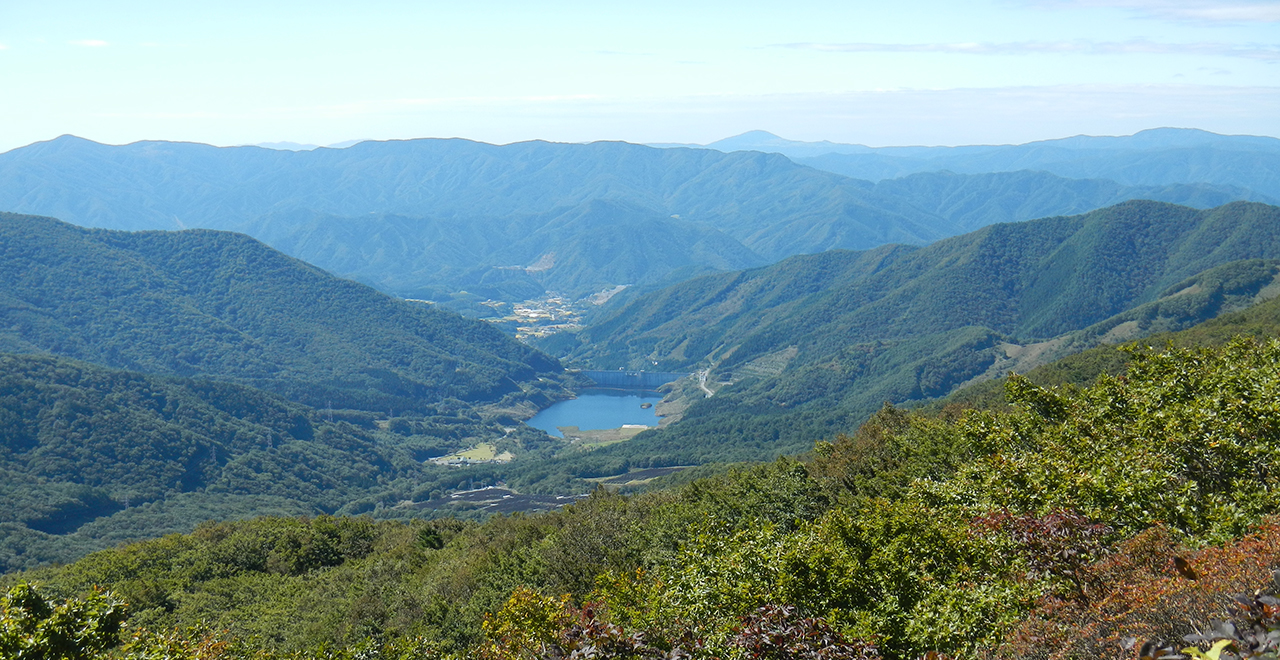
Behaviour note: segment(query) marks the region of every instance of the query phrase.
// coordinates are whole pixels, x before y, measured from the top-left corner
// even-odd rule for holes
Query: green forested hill
[[[312,409],[258,389],[217,381],[159,376],[116,370],[64,358],[0,353],[0,500],[0,572],[55,561],[67,561],[118,542],[188,531],[207,519],[224,520],[266,515],[312,515],[337,512],[358,513],[386,507],[387,516],[408,517],[431,514],[418,508],[391,509],[404,501],[425,501],[449,489],[494,483],[493,470],[456,471],[422,461],[485,441],[520,454],[554,443],[538,433],[507,430],[454,399],[422,407],[420,413],[376,425],[376,414]]]
[[[316,407],[379,409],[417,407],[448,397],[469,400],[494,400],[521,389],[519,384],[559,370],[555,361],[506,337],[491,326],[417,304],[398,301],[359,284],[337,278],[242,235],[204,230],[132,233],[84,229],[47,218],[0,213],[0,350],[24,353],[49,353],[137,371],[235,381],[274,391]]]
[[[206,516],[221,517],[252,511],[302,513],[334,510],[351,499],[352,491],[403,477],[404,464],[397,466],[366,432],[347,424],[321,424],[304,408],[264,392],[230,384],[162,378],[50,357],[4,354],[0,356],[1,472],[5,506],[0,523],[3,547],[0,563],[7,568],[76,555],[103,545],[94,532],[128,538],[186,529],[199,520],[186,520],[191,508]],[[87,522],[115,514],[111,530],[81,529]]]
[[[1261,341],[1280,335],[1280,298],[1270,298],[1241,310],[1224,313],[1187,329],[1151,333],[1138,343],[1158,347],[1168,344],[1181,348],[1221,346],[1237,336],[1250,337]],[[1115,375],[1122,374],[1130,362],[1131,354],[1116,350],[1112,344],[1094,347],[1032,368],[1013,370],[1031,382],[1044,387],[1056,387],[1066,385],[1087,386],[1102,374]],[[945,398],[920,406],[925,410],[936,411],[948,405],[997,409],[1004,406],[1007,377],[999,377],[960,388]],[[1201,297],[1198,293],[1168,298],[1141,307],[1115,320],[1129,323],[1125,317],[1139,317],[1155,306]],[[1224,297],[1222,292],[1208,289],[1202,299],[1207,300]],[[1107,323],[1096,329],[1107,331]]]
[[[676,424],[594,453],[573,466],[587,476],[626,468],[759,458],[797,450],[841,427],[858,423],[887,400],[895,403],[944,396],[966,381],[999,375],[1105,342],[1121,341],[1165,330],[1176,330],[1276,294],[1276,258],[1280,258],[1280,208],[1243,202],[1205,211],[1151,202],[1130,202],[1089,214],[992,227],[923,248],[889,247],[863,253],[832,253],[794,258],[763,269],[701,278],[639,298],[612,317],[584,330],[569,358],[603,368],[655,366],[665,370],[707,370],[714,397],[697,400]]]
[[[1088,214],[993,226],[922,248],[889,247],[867,252],[834,252],[793,258],[765,268],[701,278],[645,296],[580,334],[580,346],[570,357],[604,368],[637,367],[656,360],[661,368],[686,369],[709,363],[728,369],[793,345],[802,353],[825,346],[904,339],[979,325],[1022,341],[1044,339],[1083,328],[1158,297],[1170,286],[1217,265],[1245,259],[1280,258],[1280,208],[1241,202],[1206,211],[1152,202],[1129,202]]]

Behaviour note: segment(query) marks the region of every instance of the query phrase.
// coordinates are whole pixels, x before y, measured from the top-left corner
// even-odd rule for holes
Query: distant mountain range
[[[1083,212],[1129,199],[1152,199],[1209,208],[1234,200],[1275,201],[1210,168],[1195,182],[1128,185],[1093,178],[1077,179],[1030,171],[967,175],[933,172],[873,183],[801,166],[780,155],[743,151],[724,153],[710,149],[660,149],[623,143],[563,144],[532,142],[498,146],[461,140],[363,141],[346,148],[287,151],[250,147],[221,148],[189,143],[143,142],[117,147],[67,136],[0,154],[0,209],[53,216],[85,226],[132,230],[198,227],[244,231],[292,255],[402,297],[441,299],[459,289],[502,300],[530,299],[552,289],[578,298],[620,284],[658,287],[704,273],[740,269],[830,249],[867,249],[888,243],[925,244],[993,223]],[[982,155],[997,148],[966,148]]]
[[[594,200],[575,207],[533,216],[470,222],[386,214],[352,218],[297,211],[272,214],[242,228],[289,254],[386,291],[414,299],[448,300],[451,293],[464,290],[487,299],[520,300],[538,297],[550,289],[579,298],[600,290],[610,283],[656,286],[678,282],[700,274],[747,268],[769,262],[723,232],[699,223],[688,223],[621,201]]]
[[[1080,136],[1015,145],[985,145],[950,147],[874,147],[826,142],[802,142],[787,140],[764,131],[754,131],[711,143],[705,147],[727,152],[752,151],[783,154],[802,164],[860,179],[879,181],[921,172],[947,171],[966,174],[1030,170],[1047,172],[1069,178],[1109,179],[1125,185],[1164,185],[1178,183],[1201,183],[1245,188],[1274,199],[1280,199],[1280,139],[1256,136],[1226,136],[1195,129],[1160,128],[1142,131],[1132,136],[1104,137]]]

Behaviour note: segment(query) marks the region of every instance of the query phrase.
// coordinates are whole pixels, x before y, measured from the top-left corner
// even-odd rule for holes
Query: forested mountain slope
[[[794,345],[801,350],[841,338],[850,343],[908,338],[970,326],[984,326],[1022,340],[1046,339],[1090,325],[1158,297],[1166,288],[1214,266],[1243,259],[1280,258],[1280,207],[1239,202],[1207,211],[1151,202],[1129,202],[1088,214],[993,226],[924,247],[890,246],[867,252],[834,252],[796,257],[761,269],[702,277],[638,299],[612,317],[580,333],[581,347],[570,356],[604,368],[637,367],[656,360],[662,368],[687,369],[709,360],[727,367]]]
[[[412,457],[379,446],[369,432],[350,424],[325,422],[308,409],[265,392],[231,384],[151,376],[52,357],[0,354],[0,435],[0,489],[7,504],[0,516],[0,568],[9,569],[55,559],[69,559],[119,540],[187,530],[203,519],[279,513],[300,514],[334,511],[377,484],[388,484],[414,470]]]
[[[1001,375],[1006,368],[1029,368],[1055,357],[1096,345],[1181,328],[1274,295],[1280,244],[1280,208],[1243,202],[1205,211],[1151,202],[1130,202],[1084,215],[994,226],[923,248],[892,246],[866,252],[834,252],[794,258],[762,269],[704,277],[639,298],[612,317],[582,331],[569,355],[576,362],[604,368],[706,369],[716,396],[695,402],[676,424],[599,451],[577,464],[584,471],[755,458],[793,450],[843,425],[857,424],[885,401],[899,402],[943,396],[968,380]]]
[[[1280,298],[1271,297],[1241,310],[1223,313],[1192,327],[1177,331],[1166,331],[1150,334],[1136,344],[1158,347],[1168,344],[1181,348],[1222,346],[1238,336],[1264,341],[1280,335]],[[1114,345],[1108,344],[1091,348],[1030,368],[1011,369],[1041,387],[1084,386],[1092,384],[1100,375],[1121,375],[1131,362],[1132,353],[1115,350]],[[921,409],[936,412],[949,405],[995,409],[1004,408],[1006,376],[1002,376],[959,388],[945,398],[927,403]],[[1162,302],[1178,302],[1191,296],[1185,295],[1144,305],[1123,316],[1135,316]],[[1220,293],[1206,291],[1212,297],[1219,297]],[[1274,290],[1264,295],[1272,295]]]
[[[0,213],[0,350],[23,353],[47,353],[150,373],[222,379],[268,389],[314,406],[384,410],[421,407],[446,397],[490,402],[560,370],[555,360],[510,339],[490,325],[388,297],[365,286],[336,277],[280,253],[244,235],[205,230],[136,233],[85,229],[47,218]]]
[[[7,503],[0,512],[0,572],[56,561],[69,561],[117,542],[190,531],[206,520],[227,520],[266,515],[313,515],[340,511],[352,514],[384,509],[388,518],[424,515],[420,507],[391,508],[409,500],[425,501],[447,489],[494,483],[492,473],[463,473],[423,460],[467,448],[482,440],[519,454],[555,443],[540,433],[507,429],[454,399],[378,424],[386,414],[316,410],[257,389],[224,382],[141,374],[56,357],[0,353],[0,498]]]

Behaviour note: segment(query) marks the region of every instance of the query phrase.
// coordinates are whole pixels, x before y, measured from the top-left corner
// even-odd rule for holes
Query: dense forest
[[[9,350],[58,354],[129,368],[123,371],[53,357],[3,356],[5,411],[4,491],[15,505],[0,520],[0,566],[11,569],[76,558],[119,541],[193,529],[200,521],[267,515],[371,514],[380,519],[432,518],[492,511],[488,502],[459,502],[450,494],[496,484],[512,490],[504,511],[545,509],[558,503],[553,497],[587,493],[597,482],[636,470],[766,460],[799,452],[858,426],[887,400],[902,403],[945,395],[961,383],[1034,367],[1037,362],[1013,358],[1008,336],[977,324],[913,338],[856,343],[821,361],[801,352],[774,380],[735,366],[740,381],[694,403],[677,424],[590,452],[521,425],[519,420],[565,394],[568,377],[546,369],[555,362],[475,321],[392,299],[309,268],[243,236],[211,231],[130,233],[80,229],[48,219],[9,216],[9,330],[0,334]],[[1105,343],[1183,327],[1268,298],[1280,264],[1264,259],[1232,260],[1177,282],[1173,276],[1207,263],[1251,254],[1226,239],[1214,256],[1202,258],[1194,240],[1180,240],[1174,265],[1145,288],[1159,297],[1054,340],[1053,350],[1039,350],[1040,361]],[[779,307],[885,272],[886,265],[924,250],[892,246],[870,253],[831,253],[805,258],[803,267],[749,272],[738,277],[769,284],[757,287]],[[1183,218],[1193,235],[1217,231],[1190,208],[1140,204],[1112,210],[1139,227]],[[428,461],[483,444],[512,460],[452,468]],[[1223,208],[1205,216],[1221,225],[1262,213],[1251,236],[1264,236],[1268,207]],[[459,387],[463,373],[493,376],[497,391]],[[1105,235],[1118,222],[1114,214],[1094,214],[1092,233]],[[837,346],[846,339],[832,335],[805,347]],[[1249,313],[1262,316],[1275,305],[1266,302]],[[380,362],[388,368],[375,373],[360,365]]]
[[[0,213],[0,475],[0,493],[11,506],[0,511],[0,570],[74,559],[117,542],[192,530],[200,521],[268,515],[371,514],[397,519],[475,513],[482,503],[452,502],[446,493],[494,485],[524,463],[479,465],[463,472],[428,461],[483,444],[499,455],[536,461],[561,444],[518,421],[569,394],[571,381],[555,360],[508,337],[489,324],[391,297],[292,259],[244,235],[206,230],[134,233],[80,228],[48,218]],[[587,485],[565,488],[569,476],[540,473],[541,491],[585,492]],[[555,505],[554,499],[524,497],[521,507],[533,511]]]
[[[119,368],[159,374],[227,380],[273,391],[316,408],[348,408],[389,411],[411,409],[444,398],[490,402],[540,386],[554,392],[560,368],[555,360],[509,338],[489,324],[393,298],[284,255],[244,235],[204,230],[177,232],[125,232],[85,229],[47,218],[0,213],[0,350],[25,353],[47,353]]]
[[[1086,327],[1171,292],[1167,289],[1209,268],[1244,259],[1280,259],[1280,207],[1238,202],[1206,211],[1147,201],[1128,202],[1082,215],[992,226],[920,248],[888,246],[865,252],[833,251],[791,258],[759,269],[702,277],[642,297],[582,332],[569,358],[590,362],[600,368],[633,367],[654,361],[666,369],[685,369],[711,362],[727,370],[791,345],[820,348],[820,361],[839,348],[832,337],[853,334],[858,342],[909,338],[971,326],[982,326],[1020,341],[1038,341]],[[717,352],[733,354],[716,360]]]
[[[46,356],[0,354],[0,497],[8,504],[0,512],[0,571],[74,559],[119,542],[191,530],[206,519],[232,520],[264,515],[370,514],[391,519],[467,514],[469,508],[440,501],[445,492],[493,485],[523,464],[478,466],[464,473],[424,461],[488,441],[498,452],[513,452],[534,463],[560,445],[542,433],[480,411],[462,401],[445,399],[414,413],[393,417],[357,410],[313,409],[261,390],[224,382],[150,375]]]
[[[1178,330],[1279,294],[1275,284],[1280,253],[1280,208],[1242,202],[1207,211],[1151,202],[1130,202],[1084,215],[994,226],[925,247],[889,246],[865,252],[834,251],[792,258],[761,269],[702,277],[634,299],[621,310],[574,335],[563,333],[540,344],[550,352],[567,354],[566,362],[605,368],[705,369],[716,395],[706,399],[697,393],[679,421],[576,462],[575,468],[590,476],[607,466],[652,467],[767,458],[801,451],[819,440],[859,424],[886,401],[904,403],[942,397],[964,384],[1030,368],[1094,346],[1136,339],[1155,332]]]
[[[960,657],[1131,657],[1136,649],[1224,646],[1227,638],[1236,652],[1275,650],[1277,625],[1270,570],[1280,563],[1277,487],[1280,450],[1280,340],[1239,337],[1217,347],[1176,347],[1222,331],[1196,329],[1164,345],[1123,347],[1126,366],[1119,377],[1081,366],[1076,377],[1092,384],[1043,387],[1022,376],[1006,380],[1007,405],[994,409],[947,407],[931,414],[887,407],[849,435],[835,435],[803,454],[629,497],[598,489],[589,499],[559,511],[469,523],[453,521],[379,522],[364,518],[273,518],[203,525],[194,532],[98,552],[71,565],[6,576],[6,631],[43,630],[50,636],[81,619],[95,623],[83,644],[115,657],[476,657],[913,658],[932,651]],[[0,644],[12,649],[40,636],[0,632]],[[1257,314],[1219,322],[1218,327],[1264,323]],[[1234,626],[1210,624],[1231,606]]]

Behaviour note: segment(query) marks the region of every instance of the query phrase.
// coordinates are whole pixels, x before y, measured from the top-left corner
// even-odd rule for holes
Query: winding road
[[[714,392],[707,387],[706,382],[709,376],[710,369],[706,369],[699,372],[699,386],[704,391],[707,398],[713,397]]]

